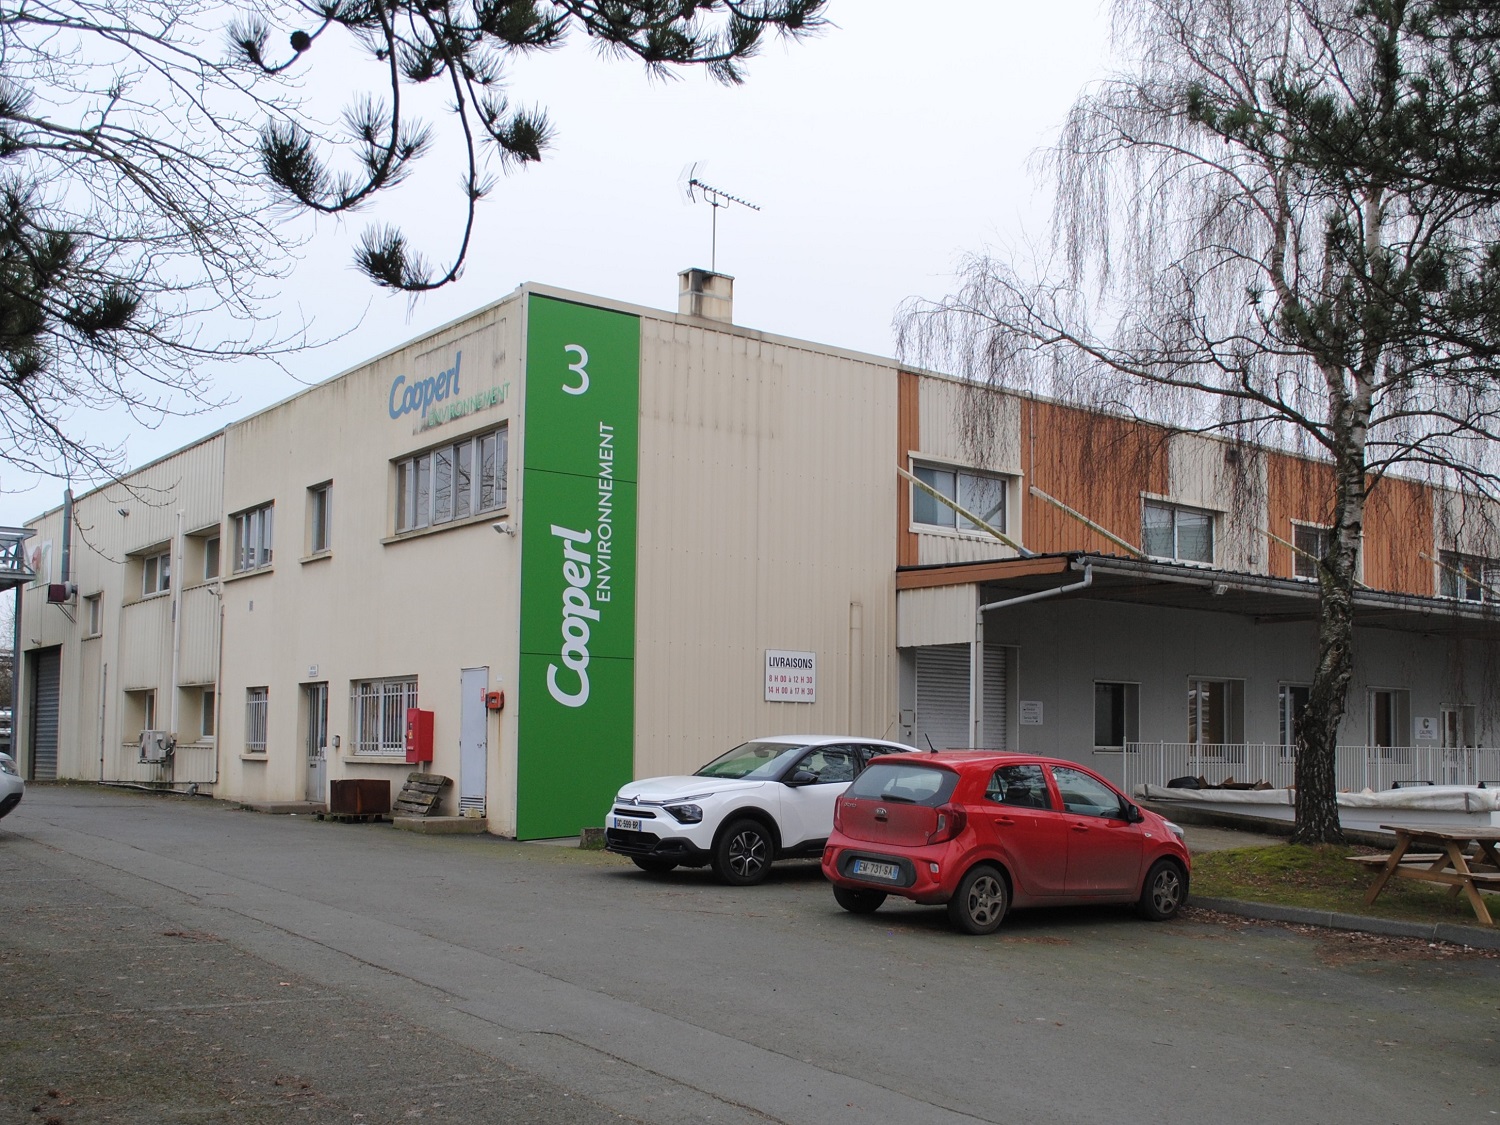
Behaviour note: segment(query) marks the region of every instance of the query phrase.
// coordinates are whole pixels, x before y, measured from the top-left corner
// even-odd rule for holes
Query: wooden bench
[[[1448,858],[1444,853],[1407,853],[1400,859],[1402,864],[1431,863]],[[1346,859],[1351,862],[1375,866],[1383,866],[1389,861],[1389,852],[1384,854],[1347,856]]]

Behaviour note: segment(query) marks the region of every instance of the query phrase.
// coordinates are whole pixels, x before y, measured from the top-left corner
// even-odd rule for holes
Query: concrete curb
[[[1263,920],[1318,926],[1332,929],[1363,932],[1384,936],[1412,938],[1435,942],[1444,942],[1477,948],[1500,950],[1500,929],[1442,923],[1431,924],[1381,919],[1306,908],[1255,903],[1229,899],[1210,898],[1192,895],[1186,905]]]

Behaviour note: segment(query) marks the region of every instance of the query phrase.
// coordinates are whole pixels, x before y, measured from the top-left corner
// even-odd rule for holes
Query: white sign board
[[[765,650],[764,699],[768,701],[782,701],[811,703],[816,701],[816,653],[782,650]]]
[[[1413,719],[1415,740],[1419,742],[1436,742],[1439,736],[1438,721],[1435,717],[1416,717]]]
[[[1043,702],[1034,700],[1023,700],[1020,704],[1020,725],[1043,725]]]

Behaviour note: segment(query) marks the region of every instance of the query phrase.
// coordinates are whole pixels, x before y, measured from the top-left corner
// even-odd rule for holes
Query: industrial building
[[[733,325],[731,278],[684,271],[674,314],[532,284],[34,519],[18,629],[22,679],[16,746],[28,774],[169,787],[249,802],[325,802],[331,782],[429,771],[453,779],[441,811],[484,818],[488,831],[523,838],[561,837],[600,823],[616,787],[633,777],[689,771],[739,740],[772,732],[851,733],[944,747],[1022,748],[1085,762],[1119,780],[1203,757],[1263,773],[1291,761],[1291,733],[1315,660],[1316,586],[1308,579],[1325,520],[1325,468],[1314,461],[1129,421],[1030,396],[982,392],[938,373]],[[1411,772],[1474,772],[1473,748],[1493,739],[1491,539],[1468,498],[1390,477],[1376,486],[1366,530],[1356,673],[1343,740]],[[972,395],[988,393],[992,437],[976,457],[960,421]]]

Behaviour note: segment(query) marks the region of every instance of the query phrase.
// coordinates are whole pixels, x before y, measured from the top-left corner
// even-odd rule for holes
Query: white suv
[[[711,866],[722,881],[736,886],[762,882],[773,858],[818,857],[832,829],[834,803],[870,759],[881,754],[916,752],[916,748],[899,743],[848,736],[771,736],[747,742],[714,759],[692,775],[648,778],[622,786],[606,818],[606,848],[629,858],[643,870],[660,874],[679,866]]]

